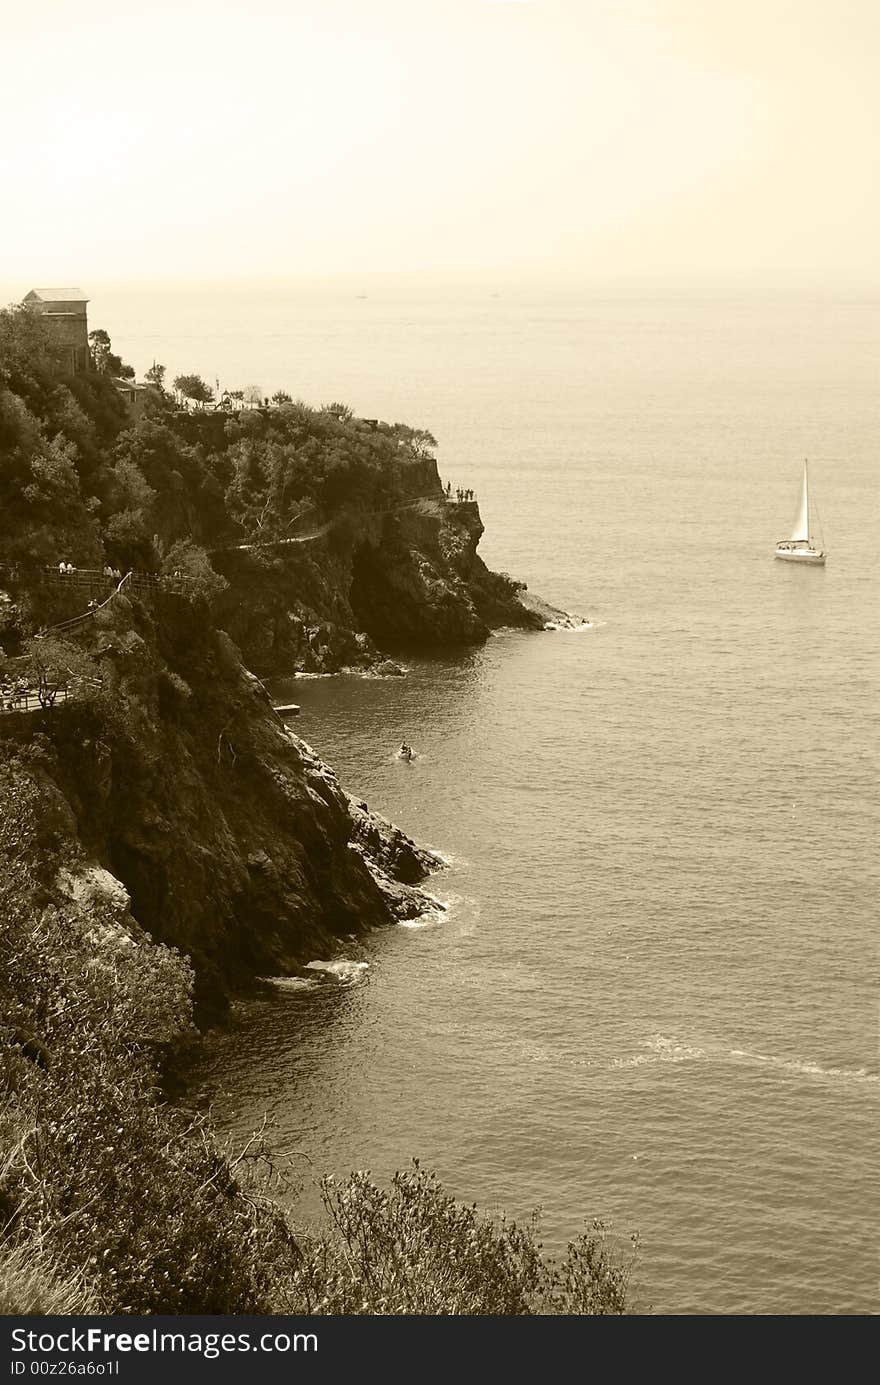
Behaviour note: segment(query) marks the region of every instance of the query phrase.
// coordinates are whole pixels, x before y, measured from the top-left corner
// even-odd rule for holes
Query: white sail
[[[809,527],[809,508],[807,464],[805,460],[799,509],[794,527],[790,537],[790,542],[803,542],[808,541],[810,536]]]

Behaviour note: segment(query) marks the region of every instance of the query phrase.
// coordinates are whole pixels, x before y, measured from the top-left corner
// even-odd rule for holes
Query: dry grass
[[[0,1315],[83,1315],[103,1312],[103,1306],[98,1295],[82,1271],[66,1274],[61,1271],[54,1259],[38,1239],[16,1245],[0,1245]]]

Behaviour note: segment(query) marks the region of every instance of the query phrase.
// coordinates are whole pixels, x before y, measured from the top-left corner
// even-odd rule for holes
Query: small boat
[[[274,705],[273,710],[278,714],[282,716],[291,716],[299,714],[301,708],[299,704],[292,703]]]
[[[804,465],[800,501],[794,528],[789,539],[778,541],[775,550],[775,557],[782,560],[817,565],[825,565],[826,557],[821,536],[814,536],[810,508],[807,460]]]
[[[397,753],[397,758],[409,762],[413,761],[416,757],[415,753],[409,745],[404,743]]]

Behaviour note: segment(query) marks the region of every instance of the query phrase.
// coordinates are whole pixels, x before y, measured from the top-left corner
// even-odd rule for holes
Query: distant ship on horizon
[[[818,565],[825,565],[826,557],[821,531],[817,538],[812,532],[808,474],[808,465],[805,458],[800,499],[795,525],[789,539],[778,541],[775,550],[775,557],[782,560]]]

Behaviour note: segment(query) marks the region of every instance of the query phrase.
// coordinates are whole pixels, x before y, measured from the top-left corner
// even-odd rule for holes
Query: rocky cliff
[[[446,499],[434,460],[423,459],[396,474],[392,502],[381,509],[343,507],[302,535],[281,543],[243,547],[214,555],[214,564],[230,584],[218,603],[215,616],[241,649],[246,663],[260,673],[335,672],[343,668],[374,669],[386,656],[410,649],[466,646],[484,642],[492,629],[507,626],[541,630],[550,619],[567,620],[565,614],[530,600],[524,584],[489,570],[476,551],[484,530],[477,503]]]
[[[279,719],[261,682],[243,666],[229,636],[210,627],[204,607],[174,596],[158,595],[146,604],[121,598],[81,636],[102,686],[50,711],[0,717],[0,813],[13,814],[24,782],[38,803],[24,845],[18,844],[47,898],[80,912],[95,910],[135,943],[146,934],[187,954],[195,965],[197,1005],[202,1016],[214,1013],[230,990],[257,974],[292,972],[310,960],[334,955],[343,940],[431,906],[416,884],[440,863],[383,820],[349,799],[332,771]]]

